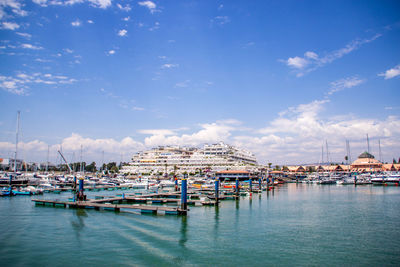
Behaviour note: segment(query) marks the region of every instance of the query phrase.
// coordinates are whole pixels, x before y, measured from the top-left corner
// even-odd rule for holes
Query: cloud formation
[[[153,13],[156,11],[156,7],[157,7],[155,3],[151,1],[142,1],[137,3],[141,6],[143,6],[149,9],[150,12]]]
[[[119,31],[118,34],[118,35],[122,37],[125,36],[126,36],[127,32],[127,30],[123,29]]]
[[[13,30],[19,29],[20,27],[17,23],[11,22],[2,22],[2,29]]]
[[[60,75],[53,75],[49,73],[44,74],[40,73],[27,74],[25,73],[20,73],[13,77],[11,76],[4,76],[0,75],[0,88],[10,93],[18,95],[29,95],[30,85],[35,84],[55,85],[70,84],[77,82],[77,80],[75,79]]]
[[[71,22],[71,24],[72,26],[77,27],[81,26],[81,22],[78,20]]]
[[[111,0],[62,0],[49,0],[51,1],[45,0],[32,0],[34,3],[39,5],[43,7],[47,7],[49,5],[66,6],[70,5],[81,4],[87,2],[92,6],[92,7],[105,9],[111,6]]]
[[[351,77],[343,79],[338,80],[331,83],[331,88],[329,92],[328,91],[328,95],[331,95],[339,91],[357,86],[363,83],[365,81],[355,76],[353,77]]]
[[[311,72],[336,60],[341,58],[346,55],[358,49],[363,45],[371,42],[377,39],[383,35],[377,34],[371,38],[367,39],[356,39],[352,41],[344,47],[340,49],[330,52],[321,57],[316,52],[310,51],[305,52],[303,56],[290,57],[286,60],[282,61],[289,67],[293,69],[297,76],[300,77],[307,73]]]
[[[383,76],[385,80],[390,79],[391,79],[400,75],[400,65],[399,65],[395,66],[395,67],[388,70],[387,70],[383,73],[378,74],[378,76]]]

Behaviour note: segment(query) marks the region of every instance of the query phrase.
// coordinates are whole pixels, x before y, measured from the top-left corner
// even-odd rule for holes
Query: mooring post
[[[253,178],[249,177],[249,191],[252,192],[252,179]]]
[[[73,193],[74,191],[73,198],[73,202],[76,202],[77,191],[76,190],[76,185],[77,179],[75,175],[74,178],[73,182],[74,180],[73,184],[74,182],[73,187]]]
[[[219,179],[217,178],[215,178],[215,199],[216,203],[214,204],[218,205],[219,201]]]
[[[240,192],[239,185],[239,179],[237,176],[236,181],[236,189],[235,187],[236,191],[236,195],[238,198],[239,194],[239,190]]]
[[[175,191],[178,191],[178,180],[176,176],[174,176],[175,182]]]
[[[83,201],[81,200],[85,200],[84,191],[84,179],[85,178],[81,177],[79,179],[79,189],[78,200]]]
[[[187,210],[187,179],[188,175],[186,174],[184,174],[184,177],[181,182],[181,204],[182,214],[185,214],[186,216]]]

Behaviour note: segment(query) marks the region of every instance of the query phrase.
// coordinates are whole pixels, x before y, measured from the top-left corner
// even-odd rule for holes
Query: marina
[[[394,186],[350,186],[289,183],[259,193],[221,201],[218,206],[192,205],[187,216],[171,216],[162,211],[156,215],[152,212],[144,213],[134,209],[116,211],[104,209],[111,205],[98,203],[98,208],[65,208],[61,206],[34,205],[35,196],[18,196],[11,198],[0,198],[1,220],[8,229],[0,233],[0,258],[4,264],[21,265],[123,265],[157,265],[161,266],[188,265],[204,266],[215,265],[250,265],[254,266],[277,265],[291,266],[296,265],[363,265],[396,266],[399,260],[400,238],[397,228],[400,215],[396,208],[400,200],[399,188]],[[145,197],[147,193],[142,190],[120,190],[114,191],[104,191],[104,199],[110,201],[118,194],[134,195],[138,193]],[[57,205],[56,199],[68,199],[72,192],[62,192],[58,194],[46,194],[42,197]],[[88,199],[95,199],[99,192],[87,192]],[[55,237],[64,235],[62,243]],[[159,209],[165,206],[153,205]],[[155,197],[156,193],[147,194]]]

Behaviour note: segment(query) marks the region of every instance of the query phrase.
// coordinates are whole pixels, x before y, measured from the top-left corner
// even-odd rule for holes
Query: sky
[[[0,0],[0,157],[14,157],[16,137],[17,111],[21,111],[18,148],[18,158],[35,162],[58,161],[57,152],[60,147],[68,160],[74,161],[129,161],[133,153],[162,145],[200,146],[221,141],[253,152],[261,164],[271,163],[281,165],[344,161],[348,139],[352,161],[367,148],[368,133],[371,153],[378,159],[389,162],[400,157],[400,1],[284,1],[238,1],[174,0],[160,1],[72,0]]]

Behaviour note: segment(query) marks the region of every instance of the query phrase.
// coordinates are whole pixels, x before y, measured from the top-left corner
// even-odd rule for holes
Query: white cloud
[[[189,86],[190,80],[184,80],[186,81],[179,82],[175,84],[175,87],[185,88]]]
[[[63,50],[63,51],[70,54],[74,52],[72,49],[66,48],[64,49]]]
[[[226,24],[230,22],[230,20],[228,16],[215,16],[217,17],[213,17],[215,18],[211,20],[211,23],[215,23],[221,25],[222,25]]]
[[[71,22],[71,25],[75,27],[77,27],[81,26],[81,24],[80,20],[76,20],[76,21]]]
[[[108,51],[108,54],[111,55],[115,54],[115,50],[112,50]]]
[[[27,16],[28,14],[29,13],[22,9],[23,3],[22,5],[21,1],[15,0],[1,0],[0,3],[0,19],[2,19],[6,17],[13,17],[13,15],[9,14],[7,14],[6,9],[9,9],[14,15],[21,16]]]
[[[33,0],[33,2],[43,7],[47,7],[48,5],[65,6],[79,4],[81,4],[85,2],[88,2],[92,7],[105,9],[111,6],[111,0],[62,0],[49,0],[51,1],[45,0]]]
[[[48,73],[46,74],[38,73],[28,74],[24,73],[20,73],[14,76],[16,77],[10,76],[0,76],[0,88],[8,92],[19,95],[29,95],[30,84],[44,84],[48,85],[67,84],[72,84],[78,81],[75,79],[60,75],[53,75]]]
[[[139,2],[137,3],[141,6],[147,7],[150,11],[152,13],[154,13],[156,11],[156,7],[157,7],[155,3],[151,1],[141,1],[143,2]]]
[[[134,106],[133,105],[132,110],[137,111],[142,111],[146,110],[142,107]]]
[[[122,6],[122,5],[118,3],[117,6],[119,9],[124,11],[129,12],[131,9],[130,5],[128,3],[126,6]]]
[[[315,52],[309,51],[305,53],[305,55],[304,53],[305,57],[316,60],[317,58],[318,60],[318,56]]]
[[[106,153],[120,154],[122,152],[133,152],[143,148],[143,146],[141,143],[134,140],[130,137],[126,137],[119,141],[112,138],[95,139],[82,137],[80,134],[72,133],[70,137],[64,138],[61,143],[63,151],[79,151],[82,144],[86,152],[84,154],[97,154],[103,151]]]
[[[123,29],[119,31],[118,34],[118,35],[122,37],[125,36],[126,36],[127,32],[127,30]]]
[[[179,64],[164,64],[160,67],[163,69],[166,69],[175,68],[179,66]]]
[[[331,83],[331,88],[329,92],[328,91],[328,95],[332,95],[332,94],[345,89],[354,87],[359,85],[365,81],[361,79],[355,76],[356,77],[351,77],[343,79],[338,80]]]
[[[317,54],[317,53],[310,51],[305,52],[303,57],[298,56],[290,57],[286,60],[279,60],[285,63],[289,67],[294,68],[296,73],[298,77],[300,77],[307,73],[311,72],[342,57],[358,49],[363,45],[371,42],[375,40],[381,36],[381,34],[375,34],[372,38],[368,39],[357,39],[352,41],[343,48],[328,53],[322,57]]]
[[[193,134],[188,134],[178,135],[174,134],[174,130],[169,131],[165,130],[159,131],[152,130],[153,132],[148,131],[152,136],[145,138],[144,143],[147,147],[152,147],[160,145],[166,145],[197,146],[206,143],[211,143],[226,140],[231,136],[231,130],[232,132],[237,124],[237,121],[229,120],[224,121],[219,121],[212,123],[200,124],[201,129]]]
[[[127,21],[131,20],[130,19],[129,15],[128,17],[124,17],[122,20],[127,22]]]
[[[302,69],[308,65],[309,63],[306,59],[299,57],[295,56],[297,57],[290,58],[287,60],[287,64],[288,66],[300,69]]]
[[[91,4],[92,2],[92,6],[97,7],[104,9],[105,9],[110,6],[111,6],[111,0],[88,0]]]
[[[21,48],[28,49],[36,50],[40,50],[44,48],[43,47],[37,46],[30,44],[21,44]]]
[[[316,100],[307,104],[302,104],[280,113],[279,117],[271,121],[268,126],[258,131],[262,137],[244,136],[234,138],[236,143],[246,147],[251,150],[264,157],[274,161],[294,164],[318,162],[321,146],[324,140],[328,140],[330,147],[332,160],[342,162],[345,154],[345,139],[351,140],[353,153],[360,153],[365,150],[364,139],[367,133],[376,139],[380,138],[387,153],[394,153],[400,149],[400,121],[398,117],[390,116],[383,120],[368,118],[359,118],[352,116],[337,116],[329,118],[322,118],[320,114],[328,100]],[[293,152],[293,156],[287,156]],[[354,160],[356,155],[352,155]]]
[[[33,36],[32,35],[28,33],[24,33],[16,32],[16,34],[25,38],[29,39]]]
[[[21,27],[16,23],[12,22],[2,22],[2,29],[15,30],[19,28]]]
[[[86,21],[90,24],[91,24],[95,23],[91,20],[88,20]]]
[[[47,2],[47,0],[32,0],[34,3],[42,6],[46,6]]]
[[[387,70],[383,73],[378,74],[378,76],[383,76],[385,80],[388,79],[390,79],[400,75],[400,65],[395,66],[394,68]]]

